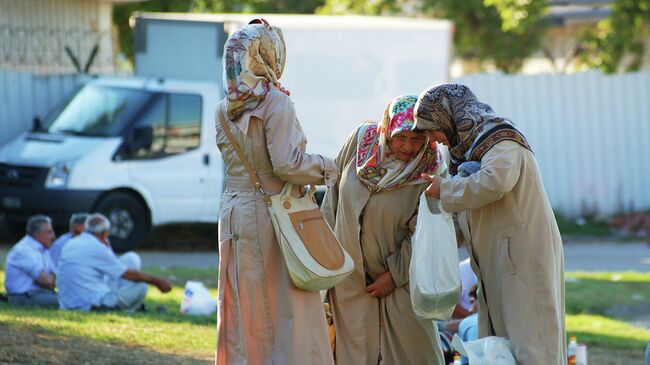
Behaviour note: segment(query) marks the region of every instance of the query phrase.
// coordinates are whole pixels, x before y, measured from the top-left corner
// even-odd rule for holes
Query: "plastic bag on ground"
[[[449,320],[460,297],[460,280],[458,251],[454,225],[451,215],[443,210],[439,201],[435,201],[438,207],[436,214],[429,209],[426,198],[423,193],[420,198],[416,229],[412,241],[412,252],[409,270],[410,280],[410,290],[412,306],[416,315],[424,319]]]
[[[509,340],[503,337],[491,336],[472,341],[463,342],[456,334],[452,341],[452,345],[456,351],[462,355],[468,357],[470,365],[517,365],[512,353],[511,345]]]
[[[211,296],[208,289],[204,285],[202,282],[194,281],[186,281],[184,297],[181,303],[180,312],[184,314],[199,315],[208,315],[216,312],[217,304],[217,299]]]

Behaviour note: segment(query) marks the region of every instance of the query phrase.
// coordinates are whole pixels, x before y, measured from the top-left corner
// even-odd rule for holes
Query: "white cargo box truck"
[[[121,251],[134,247],[148,234],[152,226],[183,222],[216,222],[223,183],[223,164],[214,139],[216,105],[223,96],[221,59],[227,35],[260,15],[214,15],[141,13],[134,16],[136,61],[135,78],[92,78],[56,107],[32,130],[21,135],[0,149],[0,214],[17,231],[29,215],[40,213],[51,215],[57,226],[64,226],[74,211],[102,211],[112,222],[112,242],[116,250]],[[418,93],[430,85],[448,81],[452,27],[448,21],[370,17],[287,16],[263,15],[269,22],[282,28],[287,46],[287,64],[281,82],[291,91],[300,121],[308,138],[308,151],[334,156],[354,127],[363,121],[379,120],[388,101],[401,94]]]

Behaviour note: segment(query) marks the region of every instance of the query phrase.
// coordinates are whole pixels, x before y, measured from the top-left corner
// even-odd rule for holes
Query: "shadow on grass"
[[[4,303],[0,303],[0,311],[8,315],[19,316],[24,319],[31,318],[36,320],[43,317],[55,317],[59,320],[66,321],[85,321],[87,318],[104,317],[110,322],[114,317],[120,317],[145,320],[149,322],[160,322],[178,324],[204,325],[216,327],[217,317],[216,313],[212,315],[186,315],[179,312],[180,306],[177,301],[173,299],[163,300],[157,299],[153,301],[146,300],[145,303],[149,309],[164,305],[166,312],[160,313],[150,309],[148,312],[137,312],[133,313],[118,311],[92,312],[75,311],[52,309],[46,309],[30,307],[23,307],[15,306]]]
[[[595,347],[625,350],[636,350],[639,354],[643,354],[647,345],[647,341],[628,337],[624,334],[610,334],[594,333],[593,331],[581,330],[576,331],[571,331],[569,335],[575,335],[581,343],[587,343],[591,346]]]
[[[617,306],[644,305],[650,305],[650,282],[642,280],[623,280],[619,281],[607,280],[578,278],[566,282],[565,290],[566,294],[566,314],[592,314],[607,315],[607,308]],[[639,316],[644,313],[638,313]]]
[[[125,364],[150,365],[176,364],[180,365],[209,364],[212,359],[196,357],[190,354],[167,354],[138,346],[89,340],[82,337],[58,334],[47,330],[37,325],[11,325],[0,323],[0,364],[42,364],[61,365],[76,364],[119,365]]]

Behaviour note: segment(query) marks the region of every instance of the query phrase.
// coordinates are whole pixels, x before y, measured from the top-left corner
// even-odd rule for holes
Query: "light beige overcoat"
[[[564,288],[564,267],[562,242],[552,210],[544,189],[536,161],[532,153],[514,141],[497,142],[482,158],[480,171],[467,177],[456,177],[441,180],[441,198],[445,211],[466,211],[467,220],[460,219],[461,228],[465,233],[469,233],[471,264],[478,278],[479,337],[494,335],[510,338],[517,363],[521,365],[547,365],[566,364]]]
[[[354,260],[355,270],[350,276],[328,292],[336,331],[336,365],[401,365],[410,364],[444,365],[444,360],[440,346],[437,328],[432,320],[419,320],[412,309],[408,284],[409,278],[408,274],[411,254],[411,238],[416,222],[419,197],[427,184],[403,186],[397,189],[373,194],[356,178],[356,133],[353,133],[337,157],[337,164],[340,170],[340,180],[336,187],[328,190],[323,201],[322,210],[326,219],[344,247]],[[367,293],[366,288],[379,274],[390,271],[397,288],[385,298],[377,299]]]
[[[246,364],[251,365],[274,364],[278,365],[333,364],[322,301],[319,293],[297,289],[291,281],[275,235],[267,208],[259,193],[254,189],[246,171],[217,120],[217,143],[225,163],[227,172],[225,191],[222,197],[219,221],[220,270],[219,275],[219,311],[216,358],[216,365]],[[323,156],[305,153],[306,140],[289,97],[274,89],[258,107],[239,118],[250,118],[246,134],[231,122],[229,127],[262,181],[268,194],[278,194],[286,181],[296,184],[322,183],[325,167],[335,168],[333,161]],[[224,118],[223,101],[217,113],[217,118]]]

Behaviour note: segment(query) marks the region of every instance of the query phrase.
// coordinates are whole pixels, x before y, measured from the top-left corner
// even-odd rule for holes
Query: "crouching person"
[[[56,286],[56,276],[54,268],[47,251],[55,237],[50,218],[42,215],[37,215],[29,218],[26,229],[27,235],[12,247],[7,256],[5,266],[6,270],[5,285],[8,295],[9,304],[24,306],[36,306],[50,308],[58,308],[57,294],[54,290]]]
[[[147,284],[151,284],[157,287],[161,292],[165,293],[171,291],[171,283],[165,279],[146,274],[128,266],[114,254],[108,242],[110,223],[106,217],[100,214],[90,214],[85,223],[85,232],[70,241],[63,247],[58,265],[59,304],[61,309],[96,310],[117,310],[134,311],[141,308],[148,289]]]

